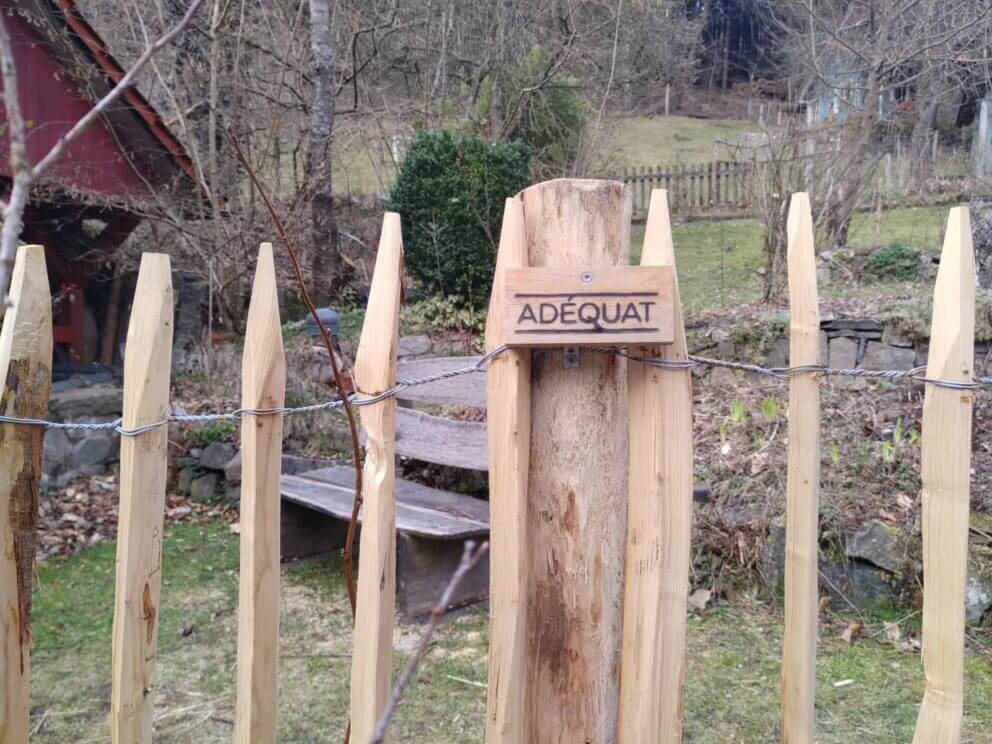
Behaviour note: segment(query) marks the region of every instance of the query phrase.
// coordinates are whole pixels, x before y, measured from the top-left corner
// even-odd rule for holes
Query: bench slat
[[[451,540],[485,535],[489,532],[488,503],[470,496],[443,491],[400,479],[396,479],[396,524],[399,531],[415,536]],[[343,520],[350,519],[354,495],[353,483],[354,471],[347,467],[334,467],[309,472],[302,476],[282,476],[281,492],[284,499],[326,513]]]
[[[397,393],[398,400],[441,405],[462,405],[482,408],[486,407],[486,378],[484,373],[473,373],[405,389]],[[459,357],[441,357],[400,360],[397,365],[397,380],[414,379],[475,365],[479,362],[481,356],[461,356]]]
[[[413,410],[399,408],[396,412],[396,431],[395,452],[400,455],[437,464],[480,471],[488,471],[488,458],[485,422],[469,422],[446,419]]]

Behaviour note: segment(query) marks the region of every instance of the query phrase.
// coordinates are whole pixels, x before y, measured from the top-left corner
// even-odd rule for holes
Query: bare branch
[[[447,611],[455,591],[464,578],[488,552],[489,542],[484,542],[476,548],[475,543],[470,540],[465,542],[462,558],[436,605],[432,609],[429,622],[422,635],[415,652],[408,661],[392,690],[390,699],[377,723],[371,744],[382,744],[391,718],[406,688],[410,682],[420,662],[426,653],[434,633]]]

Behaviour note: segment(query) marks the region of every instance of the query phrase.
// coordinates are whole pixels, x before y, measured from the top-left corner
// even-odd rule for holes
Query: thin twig
[[[233,131],[228,126],[226,130],[236,156],[257,190],[273,222],[279,236],[285,245],[290,258],[301,297],[320,331],[329,356],[332,371],[349,427],[354,458],[355,472],[355,493],[352,512],[349,522],[344,551],[344,571],[353,620],[356,612],[357,594],[354,572],[353,549],[359,512],[362,502],[362,462],[357,427],[353,411],[341,373],[338,367],[330,335],[320,318],[307,290],[298,258],[291,241],[278,214],[253,169],[247,160]]]
[[[463,554],[459,564],[449,581],[437,604],[432,608],[429,622],[422,635],[415,652],[407,663],[393,688],[389,702],[378,721],[370,744],[382,744],[391,718],[406,688],[413,677],[420,662],[426,653],[436,629],[446,613],[456,590],[464,578],[488,552],[489,542],[484,542],[476,548],[475,542],[470,540],[465,542]]]

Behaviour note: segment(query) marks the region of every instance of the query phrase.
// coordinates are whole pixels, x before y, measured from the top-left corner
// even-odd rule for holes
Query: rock
[[[44,474],[51,476],[58,474],[65,466],[71,453],[73,446],[64,429],[48,429],[44,435],[42,470]]]
[[[768,349],[764,362],[765,367],[784,367],[788,365],[789,357],[789,338],[781,337],[772,342]]]
[[[914,368],[916,361],[916,351],[912,348],[903,348],[873,341],[868,341],[862,366],[867,369],[878,370],[908,370]]]
[[[205,469],[212,470],[223,471],[227,465],[236,454],[236,449],[232,444],[225,442],[212,442],[203,450],[199,457],[199,465]]]
[[[882,342],[889,345],[904,348],[913,348],[915,344],[914,340],[887,327],[883,329]]]
[[[901,569],[907,558],[906,542],[901,532],[897,529],[877,520],[872,520],[863,524],[854,532],[849,534],[846,540],[845,553],[847,557],[863,560],[887,571],[895,573]]]
[[[402,358],[414,356],[420,356],[429,353],[432,348],[432,343],[429,337],[425,335],[400,336],[397,354],[398,358]]]
[[[819,365],[827,366],[829,362],[829,343],[827,334],[823,331],[819,331],[819,347],[818,351],[819,357]]]
[[[821,329],[833,335],[858,335],[875,336],[881,339],[882,329],[881,324],[874,320],[862,318],[861,319],[844,318],[821,322]]]
[[[190,498],[195,501],[209,501],[215,497],[217,493],[220,480],[219,474],[215,472],[207,472],[193,479],[190,484]]]
[[[78,468],[84,468],[96,465],[101,465],[118,458],[118,448],[116,438],[106,431],[97,430],[88,432],[88,436],[78,441],[74,446],[70,458],[71,467]]]
[[[226,484],[233,484],[240,483],[241,479],[241,464],[242,460],[240,451],[237,451],[224,466],[224,475]],[[285,470],[282,471],[285,475]]]
[[[855,339],[846,337],[837,337],[830,340],[829,345],[829,366],[838,369],[854,369],[857,365],[857,356],[858,344]]]
[[[966,619],[969,624],[976,625],[981,623],[985,613],[992,609],[992,578],[971,575],[967,579],[965,605]]]
[[[194,466],[188,465],[179,470],[176,486],[178,492],[185,495],[189,494],[191,490],[191,486],[192,482],[199,472]]]
[[[713,328],[710,332],[710,338],[714,343],[718,344],[726,342],[730,340],[730,333],[721,328]]]
[[[101,384],[88,387],[79,387],[52,394],[49,405],[49,415],[53,420],[62,421],[81,419],[89,419],[102,416],[116,417],[122,412],[122,387],[110,384]]]
[[[767,586],[776,594],[780,594],[784,587],[784,571],[786,530],[784,516],[769,524],[769,532],[764,545],[759,565],[759,570]]]

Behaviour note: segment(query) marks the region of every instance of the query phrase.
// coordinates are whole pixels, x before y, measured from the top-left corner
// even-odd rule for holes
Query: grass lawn
[[[681,116],[654,116],[650,117],[625,117],[613,119],[610,124],[615,130],[614,147],[616,151],[615,163],[621,167],[636,167],[713,161],[715,144],[721,159],[731,159],[731,151],[720,142],[735,141],[740,134],[756,129],[754,124],[744,121],[713,119],[700,119]]]
[[[232,731],[236,650],[237,538],[225,524],[176,525],[167,529],[163,567],[163,613],[159,639],[159,684],[156,696],[156,742],[229,742]],[[34,609],[35,650],[32,657],[34,742],[104,742],[108,740],[109,678],[115,546],[105,543],[70,559],[52,561],[40,567]],[[745,609],[719,605],[702,617],[690,618],[686,705],[686,741],[701,744],[776,741],[781,616],[766,607],[749,603]],[[350,624],[339,559],[287,565],[283,568],[279,742],[297,744],[342,741],[348,698]],[[838,639],[843,620],[821,630],[818,712],[821,744],[839,744],[859,740],[883,744],[910,741],[923,682],[920,657],[875,640],[857,640],[849,646]],[[398,711],[393,741],[447,744],[482,741],[485,700],[487,620],[483,610],[471,609],[444,626]],[[974,744],[992,744],[992,658],[973,650],[967,659],[966,740]],[[418,629],[401,627],[398,646],[409,649]]]
[[[673,233],[681,295],[688,313],[711,308],[756,300],[760,297],[762,282],[758,272],[763,263],[762,248],[764,229],[756,219],[743,219],[717,222],[693,222],[673,226]],[[898,242],[917,249],[934,249],[940,247],[948,207],[898,208],[882,213],[880,235],[882,244]],[[873,215],[858,214],[853,222],[850,238],[851,245],[868,245],[875,242],[875,228]],[[632,237],[633,261],[639,260],[644,231],[644,225],[635,225]],[[827,297],[852,291],[850,287],[826,285],[820,288],[821,296]]]

